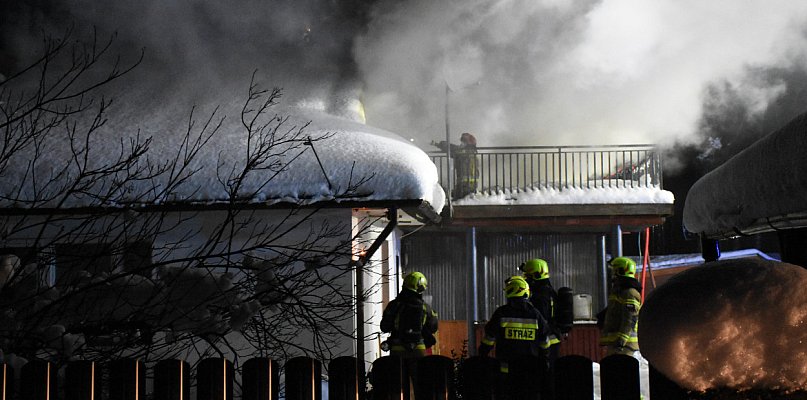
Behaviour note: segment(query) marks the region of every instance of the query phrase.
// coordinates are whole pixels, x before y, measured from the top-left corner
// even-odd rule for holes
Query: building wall
[[[214,273],[230,272],[234,280],[249,279],[253,276],[233,267],[243,264],[244,254],[250,254],[265,260],[277,256],[285,249],[298,247],[315,234],[323,237],[306,252],[294,255],[300,259],[293,267],[301,271],[316,269],[319,278],[350,296],[355,296],[355,274],[324,264],[320,265],[301,260],[321,249],[327,249],[347,243],[341,255],[337,254],[329,260],[335,265],[348,266],[353,219],[350,209],[326,209],[315,213],[284,210],[270,210],[246,211],[235,217],[234,229],[226,230],[227,236],[220,236],[216,228],[232,216],[223,211],[177,212],[151,216],[145,215],[128,216],[122,213],[98,217],[75,215],[63,218],[53,218],[47,223],[42,224],[46,217],[0,217],[0,224],[6,233],[0,243],[3,254],[12,251],[37,251],[39,256],[21,255],[26,261],[37,260],[43,276],[43,284],[54,284],[59,259],[55,249],[70,243],[87,243],[113,247],[117,253],[103,258],[108,270],[121,267],[127,259],[120,251],[128,240],[148,238],[152,245],[148,260],[149,264],[171,265],[185,262],[184,257],[197,256],[207,251],[221,255],[200,260]],[[330,351],[333,356],[355,354],[355,314],[350,318],[333,322],[344,334]],[[314,349],[311,333],[301,329],[294,340],[302,348]],[[163,227],[155,230],[143,229],[158,219]],[[372,321],[381,317],[379,312],[371,310],[366,314]],[[271,248],[260,241],[271,237]],[[10,229],[28,225],[29,229]],[[378,273],[373,272],[367,276],[378,277]],[[380,259],[380,252],[373,259]],[[286,227],[272,231],[280,226]],[[305,293],[313,296],[317,293]]]
[[[575,293],[584,293],[592,295],[594,314],[603,307],[597,299],[601,298],[601,278],[597,249],[600,236],[595,234],[556,234],[521,232],[481,232],[477,231],[477,244],[478,320],[485,320],[497,306],[503,304],[505,300],[502,290],[504,280],[510,276],[519,274],[518,265],[531,258],[543,258],[550,264],[550,278],[555,288],[571,287]],[[425,274],[429,280],[428,294],[432,304],[444,320],[467,320],[467,281],[470,277],[466,250],[467,244],[466,232],[441,232],[420,230],[402,239],[403,271],[419,270]]]

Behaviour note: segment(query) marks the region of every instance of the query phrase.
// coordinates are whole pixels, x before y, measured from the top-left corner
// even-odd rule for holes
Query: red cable
[[[646,236],[644,256],[642,272],[642,287],[643,289],[641,293],[641,301],[643,304],[646,290],[645,289],[647,270],[649,262],[649,251],[650,233],[650,229],[648,226],[645,231],[645,236]]]

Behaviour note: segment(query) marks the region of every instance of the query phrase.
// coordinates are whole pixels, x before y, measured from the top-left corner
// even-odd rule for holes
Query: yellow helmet
[[[523,277],[519,276],[514,276],[506,280],[504,289],[506,297],[509,298],[530,297],[530,292],[529,285]]]
[[[542,259],[532,259],[527,261],[520,266],[521,271],[523,271],[524,275],[533,279],[538,280],[549,279],[549,274],[548,263]]]
[[[612,259],[609,263],[609,265],[612,269],[615,275],[620,276],[624,276],[634,278],[636,271],[636,263],[632,259],[625,257],[619,257]]]
[[[420,272],[411,272],[404,277],[403,282],[403,288],[419,293],[424,292],[427,288],[427,281],[425,275]]]

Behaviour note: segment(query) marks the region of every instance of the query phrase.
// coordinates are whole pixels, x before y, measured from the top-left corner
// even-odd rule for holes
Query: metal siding
[[[486,261],[489,272],[487,287],[488,299],[484,298],[485,288],[479,287],[479,302],[480,318],[486,320],[490,315],[484,315],[486,303],[489,314],[505,301],[502,290],[504,280],[510,276],[519,274],[518,265],[531,258],[543,258],[549,262],[552,285],[557,289],[564,286],[571,287],[575,293],[590,293],[595,302],[592,312],[596,312],[605,305],[598,304],[600,282],[597,252],[598,234],[563,234],[488,232],[478,232],[477,242],[478,250],[478,270],[480,284],[485,281],[482,276]],[[429,282],[428,297],[442,320],[466,320],[466,290],[467,265],[465,247],[465,233],[420,231],[402,239],[403,267],[404,273],[415,270],[423,271]]]
[[[427,277],[428,288],[425,297],[438,313],[440,320],[466,320],[466,288],[465,235],[461,233],[419,231],[402,239],[402,252],[404,262],[402,268],[403,274],[413,271],[420,271]]]
[[[489,271],[488,284],[488,306],[491,311],[506,301],[502,291],[504,282],[509,276],[521,274],[517,267],[524,261],[534,258],[544,258],[550,265],[550,278],[555,289],[566,286],[572,288],[575,293],[588,293],[596,297],[599,279],[596,246],[597,235],[589,234],[563,234],[511,233],[492,232],[481,235],[479,243],[480,257],[487,257]],[[486,300],[480,297],[480,304]]]

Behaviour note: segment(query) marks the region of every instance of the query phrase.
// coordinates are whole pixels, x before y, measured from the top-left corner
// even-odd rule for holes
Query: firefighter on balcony
[[[502,372],[508,373],[508,360],[529,356],[536,356],[545,364],[549,345],[549,341],[547,337],[547,322],[541,314],[529,301],[530,290],[527,281],[521,276],[515,276],[508,279],[505,283],[505,295],[507,299],[507,303],[497,308],[484,328],[485,335],[478,350],[479,355],[486,356],[495,347],[496,358],[500,360]]]
[[[636,265],[632,259],[625,257],[618,257],[608,262],[612,272],[611,286],[600,339],[600,344],[606,347],[606,355],[621,354],[632,356],[639,348],[637,332],[639,311],[641,306],[641,285],[635,277]]]
[[[409,359],[423,357],[426,353],[426,349],[436,344],[435,334],[438,327],[438,321],[437,314],[428,303],[423,300],[422,295],[427,287],[426,277],[420,272],[411,272],[403,278],[403,288],[397,297],[388,304],[383,313],[380,325],[381,331],[391,334],[384,346],[389,348],[390,354]]]
[[[466,196],[476,191],[478,182],[479,174],[477,156],[477,145],[476,138],[470,133],[465,132],[461,135],[460,139],[461,145],[450,144],[445,141],[436,142],[432,140],[431,144],[439,148],[443,151],[451,150],[451,156],[454,161],[454,172],[455,179],[452,191],[452,198],[458,199]]]

